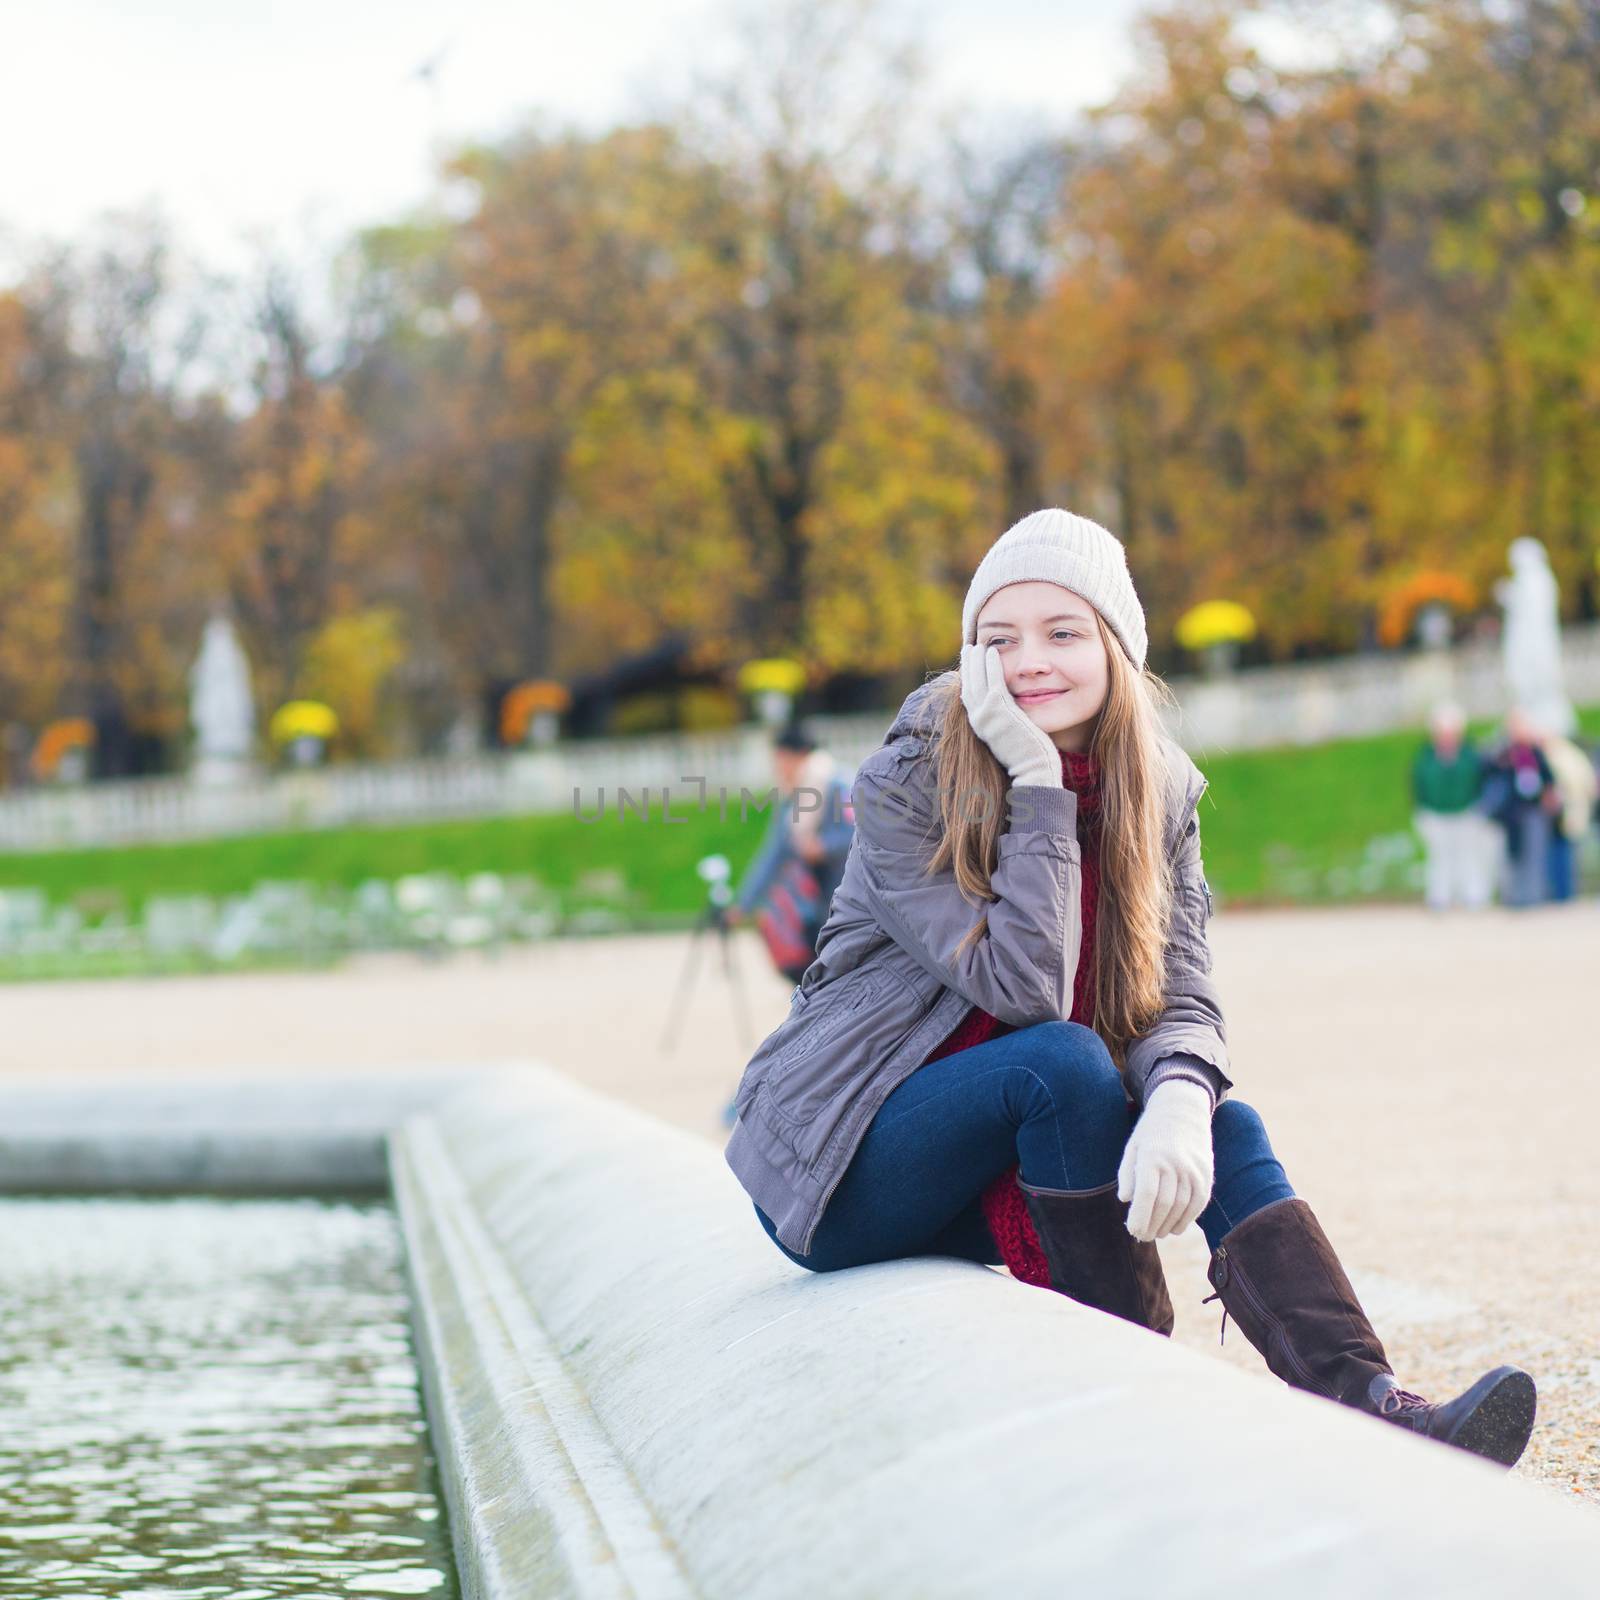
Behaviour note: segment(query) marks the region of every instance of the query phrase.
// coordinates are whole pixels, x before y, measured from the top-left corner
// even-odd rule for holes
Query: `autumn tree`
[[[1480,582],[1502,567],[1506,542],[1523,533],[1545,541],[1569,606],[1585,618],[1597,615],[1596,551],[1600,541],[1600,79],[1600,14],[1587,0],[1520,0],[1504,7],[1451,0],[1402,15],[1404,80],[1394,113],[1405,154],[1396,174],[1404,186],[1391,226],[1405,231],[1418,279],[1417,301],[1402,344],[1408,391],[1409,449],[1386,469],[1389,492],[1401,500],[1411,517],[1469,550]]]
[[[453,192],[471,196],[468,212],[456,225],[427,222],[375,232],[365,240],[366,296],[375,325],[365,364],[406,373],[408,404],[397,424],[413,446],[387,476],[425,564],[436,629],[479,681],[549,675],[568,652],[581,653],[580,623],[564,638],[553,588],[564,549],[561,522],[584,418],[597,407],[602,435],[614,425],[630,381],[656,385],[644,410],[659,415],[663,376],[680,368],[694,332],[697,211],[705,202],[697,174],[666,129],[637,127],[594,138],[532,134],[464,153],[452,166]],[[608,650],[629,642],[602,634]]]
[[[1147,71],[1097,118],[1092,144],[1073,179],[1060,246],[1066,265],[1033,326],[1032,350],[1052,476],[1071,485],[1078,504],[1122,533],[1139,576],[1158,653],[1179,611],[1216,588],[1256,606],[1271,594],[1280,626],[1301,633],[1321,622],[1296,607],[1291,569],[1306,573],[1307,594],[1315,605],[1315,547],[1329,499],[1331,414],[1338,395],[1329,352],[1330,302],[1345,292],[1349,264],[1327,255],[1318,229],[1270,193],[1267,182],[1283,112],[1273,77],[1257,55],[1234,37],[1227,15],[1215,11],[1156,15],[1145,22]]]
[[[1043,428],[1039,414],[1036,373],[1028,351],[1035,315],[1062,268],[1063,210],[1076,151],[1065,135],[1030,128],[1024,132],[958,125],[949,131],[942,170],[932,176],[930,202],[937,225],[933,238],[942,262],[936,293],[942,308],[952,397],[990,440],[1000,459],[1004,521],[1011,523],[1047,502]]]
[[[62,350],[52,347],[51,331],[24,297],[14,293],[0,296],[0,728],[13,724],[41,725],[59,708],[64,690],[72,594],[71,458],[54,418]],[[0,741],[0,762],[7,742]]]
[[[99,776],[121,775],[159,764],[161,747],[182,729],[180,644],[172,623],[186,607],[188,562],[173,559],[186,534],[181,441],[189,376],[202,345],[204,316],[178,289],[170,249],[160,223],[148,218],[109,218],[86,243],[45,256],[19,289],[48,358],[45,407],[37,413],[47,447],[64,451],[71,466],[61,486],[73,529],[70,547],[71,598],[58,711],[87,717],[96,728],[94,767]]]
[[[698,86],[688,137],[722,172],[727,232],[717,243],[727,282],[708,316],[702,369],[719,409],[743,423],[743,449],[729,465],[727,486],[757,587],[743,613],[743,633],[754,648],[798,654],[819,673],[856,663],[874,670],[943,654],[958,628],[952,582],[995,533],[992,450],[953,407],[937,355],[940,331],[931,287],[939,271],[924,255],[929,221],[906,134],[919,120],[917,55],[891,9],[868,0],[788,1],[747,11],[717,69]]]
[[[264,262],[249,297],[250,408],[234,434],[230,489],[221,507],[221,579],[252,663],[254,688],[263,713],[301,692],[308,648],[336,613],[358,610],[365,597],[362,567],[378,540],[363,496],[367,442],[342,390],[343,347],[337,338],[319,334],[296,273],[279,259]]]

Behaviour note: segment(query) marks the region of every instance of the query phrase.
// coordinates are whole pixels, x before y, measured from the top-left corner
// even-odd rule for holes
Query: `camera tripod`
[[[708,929],[715,929],[720,949],[722,968],[728,982],[743,1047],[748,1051],[752,1046],[753,1039],[746,999],[738,967],[734,960],[730,926],[726,914],[733,897],[725,881],[715,881],[712,886],[707,904],[694,930],[661,1046],[663,1052],[670,1050],[677,1025],[681,1018],[697,968],[703,937]]]

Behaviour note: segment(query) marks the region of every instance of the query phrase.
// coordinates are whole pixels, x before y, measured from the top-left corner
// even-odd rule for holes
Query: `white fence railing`
[[[1424,726],[1431,706],[1444,697],[1456,699],[1472,717],[1499,717],[1509,708],[1499,644],[1485,641],[1440,651],[1348,657],[1332,661],[1246,670],[1218,680],[1174,680],[1183,713],[1173,730],[1185,747],[1196,753],[1315,743]],[[1600,704],[1600,624],[1566,629],[1561,643],[1567,693],[1575,705]]]
[[[761,797],[773,782],[768,737],[758,725],[723,732],[642,737],[570,744],[552,750],[332,768],[265,777],[230,788],[206,788],[182,778],[143,779],[64,790],[21,790],[0,795],[0,851],[28,851],[176,840],[221,835],[498,815],[573,812],[588,819],[661,803],[664,790],[675,814],[687,814],[701,803],[737,810],[743,789]],[[1472,716],[1498,716],[1507,708],[1499,651],[1492,643],[1445,650],[1243,670],[1227,678],[1174,680],[1181,706],[1172,731],[1195,754],[1324,741],[1422,725],[1431,705],[1446,694],[1460,701]],[[811,718],[840,762],[850,768],[879,743],[893,713],[881,712]],[[1600,704],[1600,625],[1569,629],[1562,640],[1568,692],[1577,704]]]

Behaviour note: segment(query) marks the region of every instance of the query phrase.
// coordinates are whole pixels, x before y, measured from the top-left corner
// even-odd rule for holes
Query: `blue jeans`
[[[1518,814],[1508,834],[1508,852],[1507,865],[1509,879],[1502,902],[1509,906],[1525,907],[1544,903],[1549,898],[1548,853],[1552,827],[1550,817],[1536,806],[1525,806]]]
[[[1023,1180],[1035,1186],[1071,1190],[1094,1189],[1114,1180],[1134,1118],[1121,1078],[1100,1036],[1077,1023],[1046,1022],[1007,1034],[920,1067],[886,1098],[829,1201],[807,1255],[796,1254],[777,1241],[771,1220],[756,1206],[759,1221],[789,1259],[814,1271],[829,1271],[918,1254],[954,1255],[996,1266],[1002,1261],[983,1214],[979,1198],[993,1180],[1017,1165]],[[1213,1117],[1214,1183],[1211,1199],[1197,1220],[1212,1250],[1230,1229],[1267,1203],[1294,1195],[1256,1111],[1235,1099],[1224,1100]]]
[[[1576,852],[1574,843],[1558,831],[1552,830],[1547,845],[1546,875],[1550,900],[1565,901],[1573,899],[1576,892]]]

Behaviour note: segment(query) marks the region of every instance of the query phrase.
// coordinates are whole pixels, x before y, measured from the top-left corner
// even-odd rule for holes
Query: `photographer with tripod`
[[[842,877],[855,831],[849,780],[839,773],[836,761],[798,723],[791,723],[774,738],[773,760],[778,798],[760,849],[745,874],[726,919],[733,926],[753,920],[779,973],[795,984],[814,957],[817,936],[829,910],[833,892]]]

